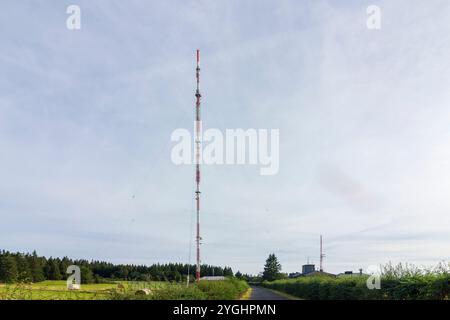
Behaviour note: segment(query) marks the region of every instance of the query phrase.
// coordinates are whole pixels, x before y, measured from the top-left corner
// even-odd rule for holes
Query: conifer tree
[[[3,255],[1,256],[0,257],[0,282],[5,283],[11,283],[16,282],[18,278],[18,274],[17,263],[14,257],[10,255]]]
[[[38,257],[36,251],[33,251],[32,255],[30,256],[29,257],[29,262],[30,270],[33,282],[37,282],[44,281],[45,279],[43,267],[44,267],[44,262],[42,258]]]
[[[276,258],[275,254],[270,254],[268,258],[264,267],[263,278],[264,280],[271,281],[275,280],[280,277],[281,271],[281,265],[278,261],[277,256]]]

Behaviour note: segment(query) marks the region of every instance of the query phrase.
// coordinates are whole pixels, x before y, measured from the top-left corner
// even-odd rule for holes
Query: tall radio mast
[[[196,217],[197,221],[196,238],[196,281],[198,282],[200,279],[200,243],[201,239],[200,234],[200,172],[200,163],[201,141],[201,128],[202,126],[200,112],[200,101],[201,97],[199,84],[200,78],[200,52],[197,48],[196,57],[197,61],[196,74],[196,78],[197,84],[195,96],[196,98],[196,103],[195,112],[196,116],[195,125],[195,144],[196,148],[195,152],[196,166],[196,189],[195,193],[196,207]]]

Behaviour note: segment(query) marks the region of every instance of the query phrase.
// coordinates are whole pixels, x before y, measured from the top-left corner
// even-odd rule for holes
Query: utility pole
[[[195,96],[196,98],[195,115],[196,113],[195,128],[195,144],[196,148],[195,155],[196,163],[195,161],[196,169],[196,189],[195,193],[196,207],[196,217],[197,221],[196,236],[196,281],[199,282],[200,280],[200,243],[201,239],[200,234],[200,172],[200,161],[202,125],[201,123],[200,108],[201,103],[200,102],[201,97],[199,84],[200,80],[200,52],[197,48],[196,57],[197,64],[196,71],[196,80],[197,84]]]
[[[320,272],[323,272],[323,259],[325,256],[325,254],[323,254],[323,246],[322,235],[320,235],[320,268]]]

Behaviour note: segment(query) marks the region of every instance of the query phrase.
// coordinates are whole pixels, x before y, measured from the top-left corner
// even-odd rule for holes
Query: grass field
[[[169,284],[165,282],[132,282],[120,281],[103,284],[82,284],[80,290],[67,290],[66,281],[44,281],[39,283],[27,284],[0,284],[0,300],[10,299],[41,300],[74,300],[111,299],[112,294],[117,292],[130,293],[134,293],[137,289],[148,288],[152,290],[157,290],[167,287]]]
[[[147,282],[134,282],[120,281],[103,284],[82,284],[80,290],[68,290],[65,281],[46,281],[30,284],[0,284],[0,300],[112,300],[131,300],[135,299],[176,300],[174,299],[187,300],[224,299],[231,300],[240,298],[248,288],[247,282],[232,279],[234,280],[212,281],[201,281],[200,284],[192,284],[188,287],[184,284],[159,281]],[[143,288],[151,289],[151,295],[135,295],[136,291]]]

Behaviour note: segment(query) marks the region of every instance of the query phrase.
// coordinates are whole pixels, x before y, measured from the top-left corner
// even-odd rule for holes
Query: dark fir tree
[[[18,272],[16,259],[12,256],[8,255],[1,255],[0,258],[0,282],[5,283],[12,283],[17,281],[18,279]]]
[[[81,282],[82,284],[93,283],[95,278],[94,277],[93,273],[89,267],[85,265],[82,265],[80,268],[81,278]]]
[[[73,264],[68,257],[64,257],[59,263],[59,270],[61,274],[61,279],[62,279],[66,280],[69,275],[67,273],[67,268],[71,265]]]
[[[18,281],[23,282],[31,282],[32,280],[32,276],[31,271],[28,260],[26,256],[22,254],[16,254],[15,258],[16,260],[18,276],[17,277]]]
[[[37,282],[44,281],[45,279],[44,272],[43,268],[44,264],[43,258],[37,256],[37,255],[36,251],[33,251],[32,256],[31,254],[28,258],[30,269],[32,280],[33,282]]]
[[[225,267],[223,271],[223,275],[226,277],[233,277],[234,275],[231,267]]]
[[[59,269],[59,265],[58,261],[52,258],[49,258],[46,265],[45,269],[46,277],[49,280],[60,280],[61,278],[61,274]]]
[[[276,258],[275,254],[270,254],[266,261],[264,268],[263,276],[263,280],[271,281],[275,280],[279,278],[281,274],[281,269],[282,269],[281,265],[278,261],[277,256]]]

